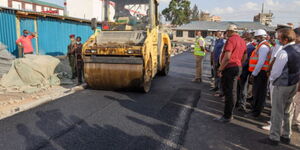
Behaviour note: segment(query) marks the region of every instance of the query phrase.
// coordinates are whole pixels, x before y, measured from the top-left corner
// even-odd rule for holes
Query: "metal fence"
[[[8,10],[2,9],[4,10],[0,10],[0,42],[1,42],[6,45],[9,51],[16,56],[18,55],[18,49],[15,43],[16,39],[17,39],[16,26],[16,19],[15,12],[12,10]]]
[[[4,9],[0,9],[0,42],[4,43],[8,48],[11,53],[18,57],[21,53],[19,51],[15,42],[19,36],[20,37],[23,30],[26,29],[32,32],[36,32],[38,36],[31,41],[35,50],[34,53],[50,55],[54,56],[63,55],[67,54],[67,46],[69,43],[69,35],[74,34],[81,37],[83,44],[93,32],[90,27],[90,23],[85,23],[80,21],[66,20],[57,18],[49,17],[40,17],[42,16],[31,17],[21,16],[16,14],[16,10]]]

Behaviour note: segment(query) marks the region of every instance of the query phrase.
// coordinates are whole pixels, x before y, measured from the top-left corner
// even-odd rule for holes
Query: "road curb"
[[[87,85],[85,84],[77,86],[76,86],[72,88],[64,90],[57,94],[53,95],[46,95],[38,99],[31,102],[24,104],[19,105],[21,106],[13,107],[4,111],[1,111],[0,109],[0,120],[7,118],[22,112],[35,108],[41,105],[55,100],[61,98],[75,93],[83,90],[87,88]]]

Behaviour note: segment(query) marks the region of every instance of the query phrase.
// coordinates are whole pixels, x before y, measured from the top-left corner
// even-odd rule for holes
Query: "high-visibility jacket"
[[[258,51],[261,47],[261,46],[265,45],[269,47],[270,49],[270,44],[266,41],[261,43],[260,43],[252,53],[249,60],[249,71],[252,72],[254,71],[257,64],[259,60],[258,61],[259,57],[257,53]],[[263,70],[268,71],[268,70],[270,66],[271,53],[269,52],[262,68],[260,69]]]
[[[203,37],[197,37],[195,41],[194,54],[195,55],[201,56],[205,56],[205,52],[204,49],[201,48],[199,44],[200,39],[203,43],[203,47],[205,47],[205,41]]]

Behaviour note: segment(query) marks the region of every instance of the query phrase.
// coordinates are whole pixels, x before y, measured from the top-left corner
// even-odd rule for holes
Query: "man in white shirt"
[[[279,38],[280,42],[283,46],[282,50],[279,51],[276,57],[273,67],[271,71],[270,81],[273,85],[274,89],[272,97],[273,98],[272,102],[271,119],[271,127],[270,134],[268,139],[264,141],[268,144],[276,146],[280,141],[285,144],[289,144],[292,132],[291,128],[294,110],[294,101],[293,97],[296,95],[300,72],[300,45],[295,45],[294,43],[296,36],[294,31],[290,29],[280,29],[279,34]]]

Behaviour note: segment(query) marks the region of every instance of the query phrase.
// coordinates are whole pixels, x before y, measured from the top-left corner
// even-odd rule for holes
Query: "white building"
[[[58,15],[63,15],[64,7],[51,3],[46,2],[38,0],[0,0],[0,7],[7,7],[21,10],[32,11],[43,13],[48,13]]]
[[[8,7],[8,0],[0,0],[0,7]]]
[[[65,12],[67,16],[79,18],[91,20],[89,19],[93,18],[97,18],[98,21],[103,21],[104,19],[104,0],[66,0],[65,4],[66,10],[66,12]]]

